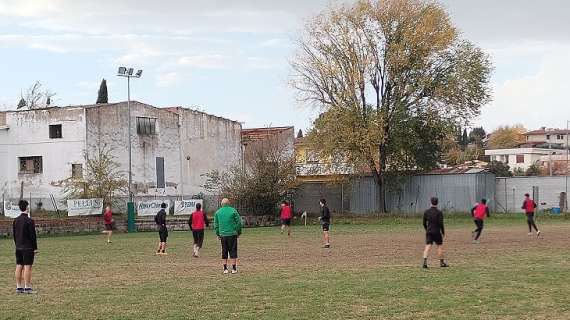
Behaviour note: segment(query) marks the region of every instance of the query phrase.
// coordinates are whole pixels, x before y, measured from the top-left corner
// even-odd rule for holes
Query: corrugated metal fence
[[[495,197],[495,175],[487,173],[478,174],[421,175],[399,178],[398,183],[393,183],[386,191],[386,204],[389,212],[400,213],[421,213],[429,207],[429,199],[434,196],[439,198],[441,209],[449,211],[468,212],[479,199],[484,198],[491,200]],[[354,213],[368,214],[378,212],[378,197],[377,186],[372,177],[366,177],[355,180],[352,184],[350,203],[350,211]],[[492,210],[494,206],[493,201],[488,201]]]
[[[567,206],[564,195],[567,191],[568,183],[568,178],[563,176],[557,177],[522,177],[500,178],[496,178],[496,210],[499,212],[522,212],[521,208],[525,193],[529,193],[539,205],[539,209],[547,209],[555,207],[563,208]]]
[[[473,207],[474,203],[483,198],[488,199],[490,207],[494,211],[495,185],[495,175],[488,173],[478,173],[476,174],[423,175],[400,177],[395,181],[389,181],[391,187],[386,189],[386,199],[388,211],[396,213],[421,213],[429,207],[429,199],[435,195],[440,201],[440,208],[450,211],[467,212]],[[295,195],[294,202],[296,211],[318,212],[318,203],[320,198],[326,198],[332,212],[347,212],[361,214],[372,214],[378,212],[378,187],[372,177],[354,177],[349,184],[341,185],[333,185],[313,183],[302,186]]]

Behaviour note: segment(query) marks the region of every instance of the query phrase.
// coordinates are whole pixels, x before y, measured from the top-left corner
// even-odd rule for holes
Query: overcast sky
[[[108,81],[110,101],[126,100],[126,81],[115,76],[117,66],[124,65],[144,69],[143,77],[132,82],[132,98],[157,106],[198,106],[207,112],[242,121],[246,127],[273,125],[293,125],[298,128],[308,128],[316,112],[294,100],[294,93],[287,83],[290,70],[288,62],[294,50],[293,42],[302,26],[303,20],[326,8],[331,2],[327,0],[180,0],[158,1],[135,0],[96,1],[78,0],[0,0],[0,109],[14,109],[21,91],[38,80],[57,94],[56,105],[95,103],[99,82],[105,77]],[[565,127],[570,115],[570,103],[566,96],[570,91],[570,82],[566,80],[570,72],[570,0],[478,0],[444,0],[453,21],[468,39],[474,42],[491,55],[495,68],[493,76],[494,101],[485,107],[477,123],[490,130],[499,125],[521,123],[530,129],[542,126]]]

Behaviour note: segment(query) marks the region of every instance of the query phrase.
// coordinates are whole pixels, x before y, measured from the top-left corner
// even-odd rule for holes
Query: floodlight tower
[[[128,165],[128,188],[129,200],[127,204],[128,214],[128,232],[136,232],[136,227],[134,222],[135,218],[132,188],[132,158],[131,135],[131,119],[130,96],[130,78],[141,78],[143,70],[139,69],[135,74],[134,72],[134,68],[129,68],[121,66],[118,70],[117,76],[123,77],[127,77],[127,93],[128,97],[127,101],[128,117]]]

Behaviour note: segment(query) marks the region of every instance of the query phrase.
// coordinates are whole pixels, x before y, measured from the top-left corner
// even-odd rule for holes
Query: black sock
[[[232,267],[234,271],[238,269],[236,269],[236,264],[232,264]]]
[[[227,264],[223,264],[224,271],[225,270],[227,270]]]
[[[427,265],[427,258],[423,258],[423,261],[424,265]]]
[[[440,259],[440,264],[444,264],[444,262],[445,264],[444,259]]]

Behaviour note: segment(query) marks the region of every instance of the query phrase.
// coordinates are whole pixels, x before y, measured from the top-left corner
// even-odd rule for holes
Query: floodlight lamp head
[[[137,71],[135,76],[138,78],[140,78],[142,76],[143,70],[141,69]]]
[[[127,68],[125,67],[119,67],[118,70],[118,75],[122,76],[126,74]]]
[[[133,68],[129,68],[128,71],[128,76],[132,76],[134,71],[134,69]]]

